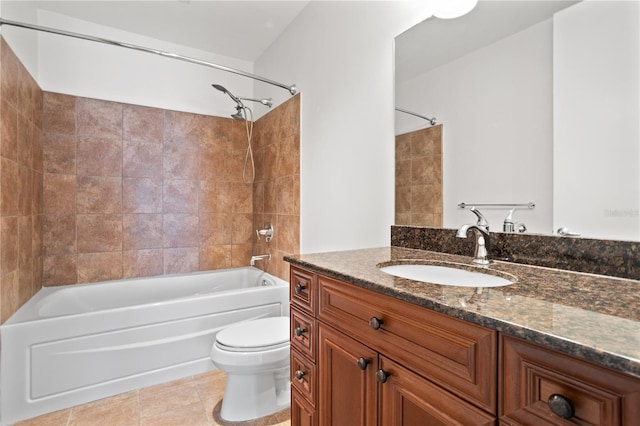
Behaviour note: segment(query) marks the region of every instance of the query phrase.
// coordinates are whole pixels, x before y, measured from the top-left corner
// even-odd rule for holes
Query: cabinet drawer
[[[291,341],[291,345],[310,359],[315,359],[316,353],[316,341],[317,337],[316,322],[314,318],[296,309],[292,308],[290,317],[291,325],[290,329]]]
[[[351,335],[356,336],[374,349],[405,365],[411,365],[414,371],[493,414],[497,414],[497,332],[460,320],[381,294],[318,275],[318,318]]]
[[[502,400],[500,404],[500,414],[502,423],[512,425],[538,425],[542,424],[555,425],[578,424],[603,425],[632,425],[640,419],[640,379],[600,367],[564,354],[554,352],[512,337],[501,336],[501,346],[503,365],[501,373]],[[555,406],[558,413],[564,413],[567,417],[567,421],[552,411],[551,406]],[[557,395],[553,404],[548,402],[552,395]]]
[[[316,397],[316,384],[317,380],[316,365],[294,350],[291,350],[291,361],[290,370],[292,386],[302,395],[306,398],[311,405],[315,407]]]
[[[315,275],[309,272],[292,266],[290,270],[290,300],[292,305],[313,315],[316,313],[315,281]]]

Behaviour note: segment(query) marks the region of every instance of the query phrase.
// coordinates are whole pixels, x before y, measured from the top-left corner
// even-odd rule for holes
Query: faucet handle
[[[266,242],[270,242],[273,237],[273,233],[274,231],[273,227],[271,223],[267,223],[263,229],[256,230],[257,238],[259,241],[261,237],[261,236],[265,235],[265,240]]]
[[[476,215],[478,220],[476,225],[479,226],[483,227],[488,233],[489,229],[489,224],[487,220],[483,214],[474,206],[472,206],[469,210]]]

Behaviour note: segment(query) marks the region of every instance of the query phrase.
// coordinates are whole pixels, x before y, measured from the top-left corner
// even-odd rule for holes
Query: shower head
[[[244,108],[240,106],[236,106],[237,112],[231,115],[231,119],[232,118],[235,120],[245,121]]]
[[[244,106],[242,102],[237,97],[232,94],[224,87],[220,85],[216,84],[212,84],[213,87],[218,90],[228,95],[233,101],[237,103],[239,107],[240,107]]]

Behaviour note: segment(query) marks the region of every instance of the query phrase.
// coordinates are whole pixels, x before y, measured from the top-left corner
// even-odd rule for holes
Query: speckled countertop
[[[611,368],[640,377],[640,281],[497,261],[487,267],[470,265],[471,257],[396,247],[384,247],[358,250],[288,256],[284,259],[293,264],[352,284],[388,295],[514,336]],[[487,288],[455,287],[420,282],[392,276],[379,270],[379,264],[409,260],[423,262],[451,262],[464,265],[471,270],[483,269],[487,272],[506,273],[517,277],[517,282],[508,286]]]

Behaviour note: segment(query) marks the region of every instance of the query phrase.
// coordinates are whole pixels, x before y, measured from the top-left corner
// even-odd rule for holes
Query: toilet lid
[[[227,347],[241,349],[261,348],[274,346],[289,342],[289,317],[270,317],[242,322],[228,327],[217,333],[216,338],[217,342]]]

